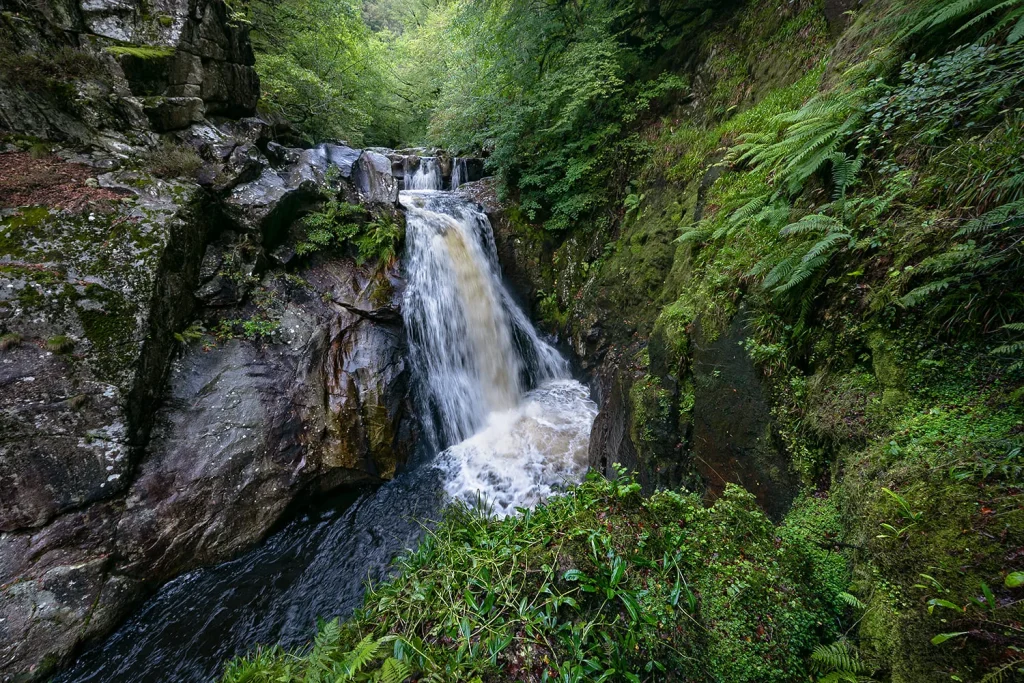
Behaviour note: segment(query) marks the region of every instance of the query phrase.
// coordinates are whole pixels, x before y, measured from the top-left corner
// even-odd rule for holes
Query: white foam
[[[443,452],[436,463],[445,473],[447,495],[473,505],[480,503],[494,514],[502,517],[515,512],[517,508],[529,508],[534,506],[565,485],[581,481],[586,472],[590,429],[597,412],[597,406],[590,399],[586,387],[571,379],[549,380],[526,394],[514,409],[490,413],[483,429],[471,437]]]

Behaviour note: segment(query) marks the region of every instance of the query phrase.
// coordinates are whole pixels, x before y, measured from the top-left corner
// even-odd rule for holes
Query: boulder
[[[150,122],[152,129],[157,132],[165,132],[187,128],[191,124],[201,122],[204,117],[205,110],[204,101],[198,97],[153,97],[146,100],[144,106],[144,110]]]
[[[323,191],[331,181],[355,179],[361,157],[357,151],[346,147],[331,145],[323,145],[307,150],[280,150],[281,157],[294,160],[281,169],[264,168],[258,178],[234,188],[225,203],[228,213],[242,229],[260,234],[268,248],[273,248],[281,243],[292,220],[298,215],[311,208],[323,198]],[[336,169],[336,179],[330,169]],[[397,201],[397,186],[393,194]]]
[[[363,200],[368,203],[395,204],[398,198],[398,183],[393,174],[391,160],[386,156],[376,151],[364,150],[355,162],[351,173],[353,184]]]

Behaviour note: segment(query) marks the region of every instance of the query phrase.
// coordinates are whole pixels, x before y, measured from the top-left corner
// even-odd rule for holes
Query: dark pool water
[[[106,640],[86,650],[73,666],[53,680],[59,683],[199,682],[217,679],[225,661],[260,644],[280,643],[286,647],[304,644],[315,632],[317,618],[345,617],[361,604],[366,579],[378,580],[385,576],[394,557],[421,540],[425,525],[435,518],[440,507],[442,485],[437,471],[428,466],[402,475],[378,489],[359,495],[335,499],[296,516],[257,548],[233,561],[184,574],[167,584]]]

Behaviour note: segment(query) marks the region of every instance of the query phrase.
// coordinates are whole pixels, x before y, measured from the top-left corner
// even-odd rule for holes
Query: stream
[[[597,409],[585,387],[571,377],[566,360],[540,336],[502,283],[490,222],[476,205],[443,190],[438,160],[424,157],[399,198],[408,218],[403,268],[408,283],[403,308],[413,370],[417,408],[429,451],[437,454],[372,491],[339,495],[293,517],[257,548],[229,562],[187,573],[169,582],[104,641],[86,650],[72,667],[54,679],[59,682],[214,681],[227,660],[264,643],[296,647],[312,638],[318,618],[347,617],[362,601],[365,582],[386,578],[392,558],[415,545],[449,499],[482,505],[499,517],[536,504],[566,483],[580,481],[586,472],[589,434]]]

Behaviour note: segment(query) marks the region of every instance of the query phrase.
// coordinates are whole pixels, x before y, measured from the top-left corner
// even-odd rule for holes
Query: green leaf
[[[938,598],[933,598],[928,601],[928,610],[931,615],[935,607],[942,607],[958,611],[962,611],[960,606],[947,600]]]
[[[930,642],[934,645],[938,645],[943,643],[951,639],[968,634],[968,632],[952,632],[950,633],[945,633],[937,635],[932,638]]]
[[[1024,572],[1013,572],[1008,574],[1004,582],[1005,586],[1009,588],[1016,588],[1024,585]]]

